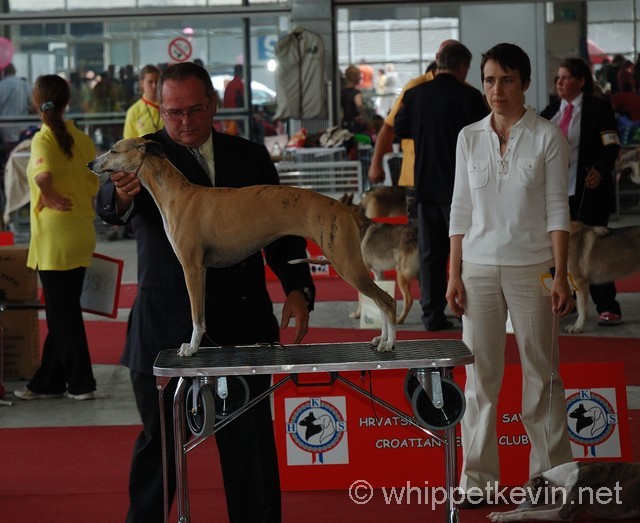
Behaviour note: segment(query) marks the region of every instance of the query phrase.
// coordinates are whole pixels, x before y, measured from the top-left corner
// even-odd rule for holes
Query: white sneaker
[[[67,393],[67,397],[70,399],[79,400],[77,401],[91,400],[95,399],[95,393],[92,391],[87,393],[79,394],[75,394]]]
[[[36,393],[25,387],[13,391],[13,394],[18,398],[22,400],[50,399],[61,398],[64,394],[48,394]]]

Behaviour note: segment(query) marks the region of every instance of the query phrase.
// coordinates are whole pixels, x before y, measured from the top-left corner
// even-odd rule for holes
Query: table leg
[[[447,494],[446,515],[446,523],[459,523],[459,511],[457,507],[454,503],[454,495],[457,491],[458,483],[456,426],[452,426],[446,430],[445,463],[445,482]],[[441,368],[442,377],[452,379],[452,369],[448,368]]]
[[[166,441],[166,433],[164,401],[164,390],[171,379],[166,377],[156,377],[156,385],[159,395],[159,401],[161,433],[162,458],[163,480],[164,508],[164,523],[168,523],[169,511],[168,480],[167,448]]]
[[[173,411],[174,449],[176,470],[177,504],[179,520],[178,518],[179,523],[186,523],[190,520],[189,508],[188,487],[187,466],[186,453],[184,449],[186,436],[185,421],[185,398],[186,380],[180,377],[174,396]]]

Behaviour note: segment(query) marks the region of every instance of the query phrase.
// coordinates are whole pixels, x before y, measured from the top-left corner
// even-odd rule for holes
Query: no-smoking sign
[[[192,54],[192,46],[190,41],[185,38],[181,37],[177,37],[171,41],[168,47],[169,56],[173,61],[178,62],[184,62],[188,60]]]

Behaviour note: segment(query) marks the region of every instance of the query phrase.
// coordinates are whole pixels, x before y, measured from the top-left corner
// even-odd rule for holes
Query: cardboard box
[[[3,361],[3,379],[29,379],[39,367],[40,360],[39,339],[39,326],[37,310],[6,310],[0,314],[0,326],[1,346]]]
[[[28,253],[28,248],[8,246],[10,247],[0,247],[0,300],[8,300],[12,301],[27,300],[36,300],[38,296],[37,271],[27,268],[26,264]]]

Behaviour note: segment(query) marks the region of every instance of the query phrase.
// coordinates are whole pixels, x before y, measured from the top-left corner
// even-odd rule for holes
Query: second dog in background
[[[402,187],[391,187],[386,186],[374,188],[368,191],[363,195],[359,206],[363,215],[369,218],[407,215],[407,202],[405,189]],[[351,201],[342,203],[352,204],[353,196],[351,195]]]
[[[408,224],[393,224],[376,222],[369,218],[407,215],[407,206],[404,188],[392,187],[380,187],[366,193],[359,205],[353,203],[353,194],[346,194],[341,198],[341,202],[358,209],[361,220],[361,254],[366,267],[373,273],[376,280],[382,280],[384,271],[396,270],[396,283],[403,296],[403,307],[397,321],[401,325],[406,318],[413,304],[413,298],[410,289],[411,282],[419,276],[419,264],[417,238],[417,226]],[[350,314],[350,318],[361,318],[361,302],[357,310]]]
[[[403,308],[397,320],[398,324],[403,324],[413,304],[410,286],[412,281],[418,277],[419,269],[419,263],[417,239],[417,229],[416,225],[380,223],[366,219],[362,225],[361,247],[362,257],[366,267],[373,272],[376,280],[382,280],[384,271],[395,270],[397,284],[402,294],[403,300]],[[351,318],[359,318],[361,311],[361,303],[359,303],[358,310],[351,314]]]

